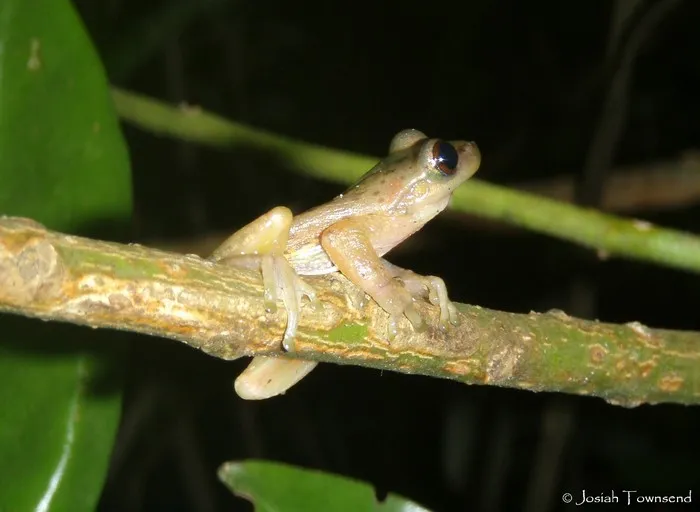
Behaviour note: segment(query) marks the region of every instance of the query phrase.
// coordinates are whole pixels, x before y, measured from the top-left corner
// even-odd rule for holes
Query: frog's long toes
[[[292,353],[296,351],[296,345],[295,341],[296,331],[296,325],[292,328],[293,332],[290,331],[290,321],[288,321],[288,325],[283,338],[282,345],[283,349],[287,352]]]
[[[441,302],[440,297],[437,290],[433,286],[429,286],[429,293],[428,298],[430,303],[435,306],[440,306]]]
[[[448,311],[449,323],[454,326],[458,325],[459,323],[459,313],[456,307],[452,302],[448,302]]]
[[[277,305],[275,301],[266,299],[265,297],[264,304],[265,312],[269,314],[273,314],[277,312]]]
[[[350,291],[348,295],[351,304],[353,308],[357,310],[361,310],[367,304],[368,300],[368,296],[363,289],[357,288],[357,289]]]
[[[271,313],[275,313],[277,310],[277,306],[279,282],[277,275],[274,257],[270,255],[264,255],[261,260],[261,268],[263,280],[264,292],[264,304],[266,312]]]
[[[282,343],[283,348],[288,352],[295,352],[295,347],[294,338],[295,338],[299,321],[300,311],[300,296],[305,293],[305,283],[300,279],[287,260],[282,256],[276,256],[274,260],[275,273],[278,285],[278,291],[287,312],[287,324]]]
[[[448,306],[443,305],[440,309],[440,326],[444,331],[452,322],[452,317],[451,312]]]
[[[295,284],[298,292],[298,299],[300,303],[304,296],[311,302],[315,302],[317,299],[317,295],[315,289],[311,286],[306,283],[300,278],[297,277]]]
[[[455,326],[459,324],[459,313],[457,309],[451,301],[447,300],[446,303],[441,305],[440,314],[440,326],[443,331],[447,331],[450,326]]]
[[[421,332],[425,330],[427,326],[413,305],[411,303],[405,308],[404,313],[407,318],[411,323],[415,332]]]
[[[429,300],[434,305],[440,307],[440,326],[445,331],[450,325],[457,325],[458,321],[458,313],[456,308],[449,299],[446,286],[444,282],[441,278],[434,276],[428,276]]]
[[[446,332],[450,329],[450,327],[457,325],[457,322],[448,317],[448,318],[440,320],[439,325],[441,331]]]
[[[387,328],[388,328],[388,337],[389,341],[392,341],[396,336],[398,332],[397,323],[397,319],[394,315],[390,315]]]

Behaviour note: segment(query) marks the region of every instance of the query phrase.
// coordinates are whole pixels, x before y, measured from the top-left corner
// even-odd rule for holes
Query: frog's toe
[[[388,321],[387,329],[388,333],[388,337],[389,341],[393,341],[398,333],[398,329],[397,325],[400,317],[394,315],[390,315]]]
[[[374,290],[373,298],[385,311],[389,313],[389,339],[393,338],[396,334],[397,330],[397,321],[404,317],[408,319],[412,325],[415,331],[421,331],[425,329],[425,324],[415,307],[413,295],[410,290],[397,280],[391,280]]]
[[[449,302],[445,283],[441,278],[434,276],[425,276],[424,279],[426,282],[428,290],[428,300],[434,305],[442,308],[448,302]]]
[[[422,318],[412,303],[408,304],[404,310],[404,314],[411,323],[415,332],[421,332],[426,329],[426,325]]]
[[[389,315],[387,328],[388,332],[388,338],[390,341],[394,339],[398,333],[398,324],[404,317],[410,321],[414,331],[415,332],[419,333],[426,330],[427,326],[420,315],[412,304],[407,305],[402,314],[394,315]]]
[[[457,309],[451,301],[448,301],[445,306],[441,306],[440,313],[440,327],[444,332],[451,326],[455,326],[459,324],[459,315]]]
[[[289,352],[294,352],[295,348],[294,339],[296,335],[300,315],[301,303],[300,299],[304,292],[300,288],[301,280],[289,263],[282,255],[275,257],[275,269],[278,282],[278,289],[287,313],[287,324],[284,335],[282,344],[284,349]]]
[[[444,282],[441,278],[434,276],[425,276],[428,286],[428,297],[430,302],[435,306],[440,307],[440,324],[443,329],[447,328],[449,324],[456,325],[458,322],[458,312],[455,306],[449,299],[446,286]]]
[[[296,352],[296,345],[295,341],[299,320],[299,312],[295,311],[287,310],[287,324],[282,342],[283,349],[287,352]]]
[[[313,303],[317,300],[317,295],[315,289],[304,281],[297,275],[295,273],[295,288],[296,286],[298,300],[300,304],[305,296],[309,301]]]
[[[263,280],[264,292],[264,304],[266,312],[271,313],[275,313],[277,310],[277,306],[279,282],[277,275],[275,256],[268,254],[262,256],[261,263],[261,268]]]
[[[353,308],[357,310],[361,310],[367,304],[369,300],[369,296],[365,292],[365,291],[357,287],[356,289],[349,291],[348,294],[350,302]]]
[[[285,302],[285,307],[287,307],[288,321],[283,340],[283,348],[288,352],[292,352],[296,350],[294,341],[299,322],[302,303],[304,296],[312,303],[318,299],[314,288],[302,280],[295,271],[291,268],[286,259],[284,259],[286,267],[285,271],[288,281],[286,281],[296,295],[296,301]]]
[[[276,311],[276,300],[281,300],[287,313],[287,323],[282,343],[283,348],[289,352],[295,351],[294,340],[296,336],[300,315],[301,301],[304,296],[311,298],[315,297],[315,291],[301,279],[283,255],[263,255],[261,263],[264,283],[265,305],[267,310],[272,312]]]
[[[459,324],[459,314],[458,310],[454,304],[450,301],[448,301],[449,323],[455,326]]]

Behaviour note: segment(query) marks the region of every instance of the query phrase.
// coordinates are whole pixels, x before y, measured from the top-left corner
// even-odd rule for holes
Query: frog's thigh
[[[236,380],[234,386],[236,392],[241,398],[249,400],[257,400],[270,398],[283,393],[304,377],[316,366],[318,362],[310,361],[262,357],[256,357],[246,369]]]
[[[233,234],[218,247],[210,257],[213,261],[217,261],[242,255],[259,254],[274,254],[279,255],[283,254],[288,240],[289,232],[293,217],[292,213],[288,208],[279,206],[256,219]]]

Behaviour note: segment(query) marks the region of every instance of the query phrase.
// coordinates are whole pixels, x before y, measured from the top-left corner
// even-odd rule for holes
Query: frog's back
[[[405,190],[416,174],[413,164],[415,160],[415,147],[408,150],[391,154],[380,162],[357,182],[331,201],[294,217],[285,254],[294,269],[301,275],[320,275],[330,273],[337,270],[320,244],[320,238],[323,231],[334,223],[346,218],[372,216],[372,224],[378,228],[375,234],[383,233],[371,242],[380,257],[411,234],[419,227],[412,223],[400,222],[407,212],[397,211],[395,204],[396,198]]]

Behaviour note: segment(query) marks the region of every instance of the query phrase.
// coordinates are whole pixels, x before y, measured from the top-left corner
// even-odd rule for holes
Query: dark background
[[[570,174],[578,177],[580,201],[595,205],[612,168],[676,159],[699,146],[700,88],[700,1],[538,1],[504,0],[348,2],[300,2],[239,0],[103,1],[79,0],[77,6],[105,64],[112,83],[176,104],[186,102],[241,122],[324,145],[383,156],[393,135],[403,128],[417,127],[431,136],[478,141],[484,160],[477,177],[505,185]],[[699,494],[700,416],[695,408],[667,405],[626,409],[607,405],[600,399],[460,385],[454,382],[324,364],[287,395],[260,403],[246,403],[233,394],[232,381],[248,361],[225,363],[170,341],[134,336],[122,424],[100,510],[252,510],[249,504],[230,495],[214,476],[223,461],[257,457],[324,469],[372,482],[380,493],[398,492],[436,510],[562,510],[561,493],[618,494],[625,488],[644,494]],[[700,280],[693,275],[635,262],[596,259],[590,252],[559,240],[445,214],[389,257],[400,266],[443,276],[454,300],[515,312],[558,308],[579,316],[617,322],[638,321],[658,328],[699,329]],[[193,246],[202,235],[231,232],[278,203],[299,212],[331,198],[343,188],[293,174],[264,155],[216,151],[154,136],[125,125],[133,165],[136,208],[134,238],[144,242],[167,239],[189,240]],[[697,232],[698,207],[673,205],[629,213],[672,227]],[[621,94],[609,100],[628,62],[633,62]],[[615,15],[617,7],[637,6],[623,23]],[[595,150],[596,135],[608,151]]]

